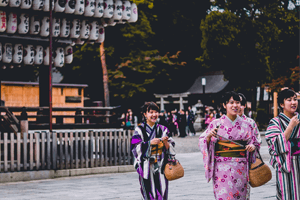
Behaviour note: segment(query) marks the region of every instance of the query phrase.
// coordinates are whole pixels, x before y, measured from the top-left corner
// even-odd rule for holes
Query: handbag
[[[259,156],[259,158],[256,158],[256,162],[250,165],[249,170],[249,182],[252,188],[253,187],[258,187],[265,184],[266,183],[272,179],[272,174],[270,169],[264,162],[260,155],[259,151],[257,151]]]
[[[165,166],[164,173],[166,178],[170,181],[178,179],[184,176],[184,170],[182,166],[178,160],[173,156],[170,160],[169,158],[168,161]]]

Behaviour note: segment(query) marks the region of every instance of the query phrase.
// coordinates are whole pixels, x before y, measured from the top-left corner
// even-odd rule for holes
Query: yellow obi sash
[[[238,145],[234,143],[227,140],[220,140],[216,143],[215,148],[215,156],[228,157],[246,157],[246,152],[245,148]],[[246,141],[238,140],[236,141],[234,141],[243,145],[246,145]]]
[[[151,145],[151,158],[153,158],[156,160],[152,161],[152,162],[156,163],[157,161],[157,157],[158,155],[162,155],[162,152],[164,145],[162,141],[158,144],[156,145]]]

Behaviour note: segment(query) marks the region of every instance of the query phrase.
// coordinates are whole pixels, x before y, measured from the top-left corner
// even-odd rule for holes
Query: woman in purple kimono
[[[222,100],[223,106],[226,110],[227,114],[218,119],[216,119],[209,124],[207,130],[199,137],[199,147],[203,155],[205,172],[205,176],[208,182],[213,178],[213,187],[215,199],[220,200],[226,200],[237,199],[244,200],[248,199],[247,194],[249,167],[249,162],[251,163],[255,162],[255,149],[259,149],[260,146],[255,137],[251,124],[237,115],[240,108],[240,98],[238,94],[232,91],[233,92],[228,92],[224,95]],[[236,143],[242,144],[242,146],[237,145]]]
[[[157,105],[153,102],[147,102],[142,108],[142,114],[146,121],[136,128],[134,134],[132,138],[131,147],[135,160],[134,165],[139,175],[139,179],[141,188],[142,199],[149,200],[164,200],[168,199],[168,181],[164,174],[164,159],[167,153],[175,156],[174,148],[175,144],[174,140],[170,137],[168,129],[164,126],[160,125],[156,123],[159,115],[159,109]]]

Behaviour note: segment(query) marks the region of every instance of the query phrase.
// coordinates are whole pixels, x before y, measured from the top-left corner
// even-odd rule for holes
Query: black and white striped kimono
[[[168,180],[166,179],[162,168],[167,151],[165,147],[163,149],[161,155],[157,155],[157,163],[155,164],[150,161],[151,153],[151,148],[150,141],[155,138],[161,138],[165,136],[169,137],[168,141],[170,145],[168,152],[170,154],[175,155],[174,148],[175,144],[174,140],[170,137],[168,129],[164,126],[156,124],[152,127],[144,123],[137,127],[132,138],[131,145],[132,152],[135,158],[134,166],[137,171],[139,175],[139,179],[141,188],[142,198],[146,200],[163,200],[168,199]]]

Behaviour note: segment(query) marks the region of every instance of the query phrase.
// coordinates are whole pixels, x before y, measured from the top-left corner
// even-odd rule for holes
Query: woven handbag
[[[173,160],[169,160],[167,164],[166,163],[164,173],[167,179],[168,180],[170,181],[178,179],[184,176],[184,170],[182,166],[178,160],[174,159]]]
[[[265,184],[266,183],[272,179],[272,174],[270,169],[264,162],[260,155],[259,151],[257,151],[259,156],[259,158],[256,158],[256,162],[255,163],[250,165],[249,172],[249,178],[251,187],[258,187]]]

